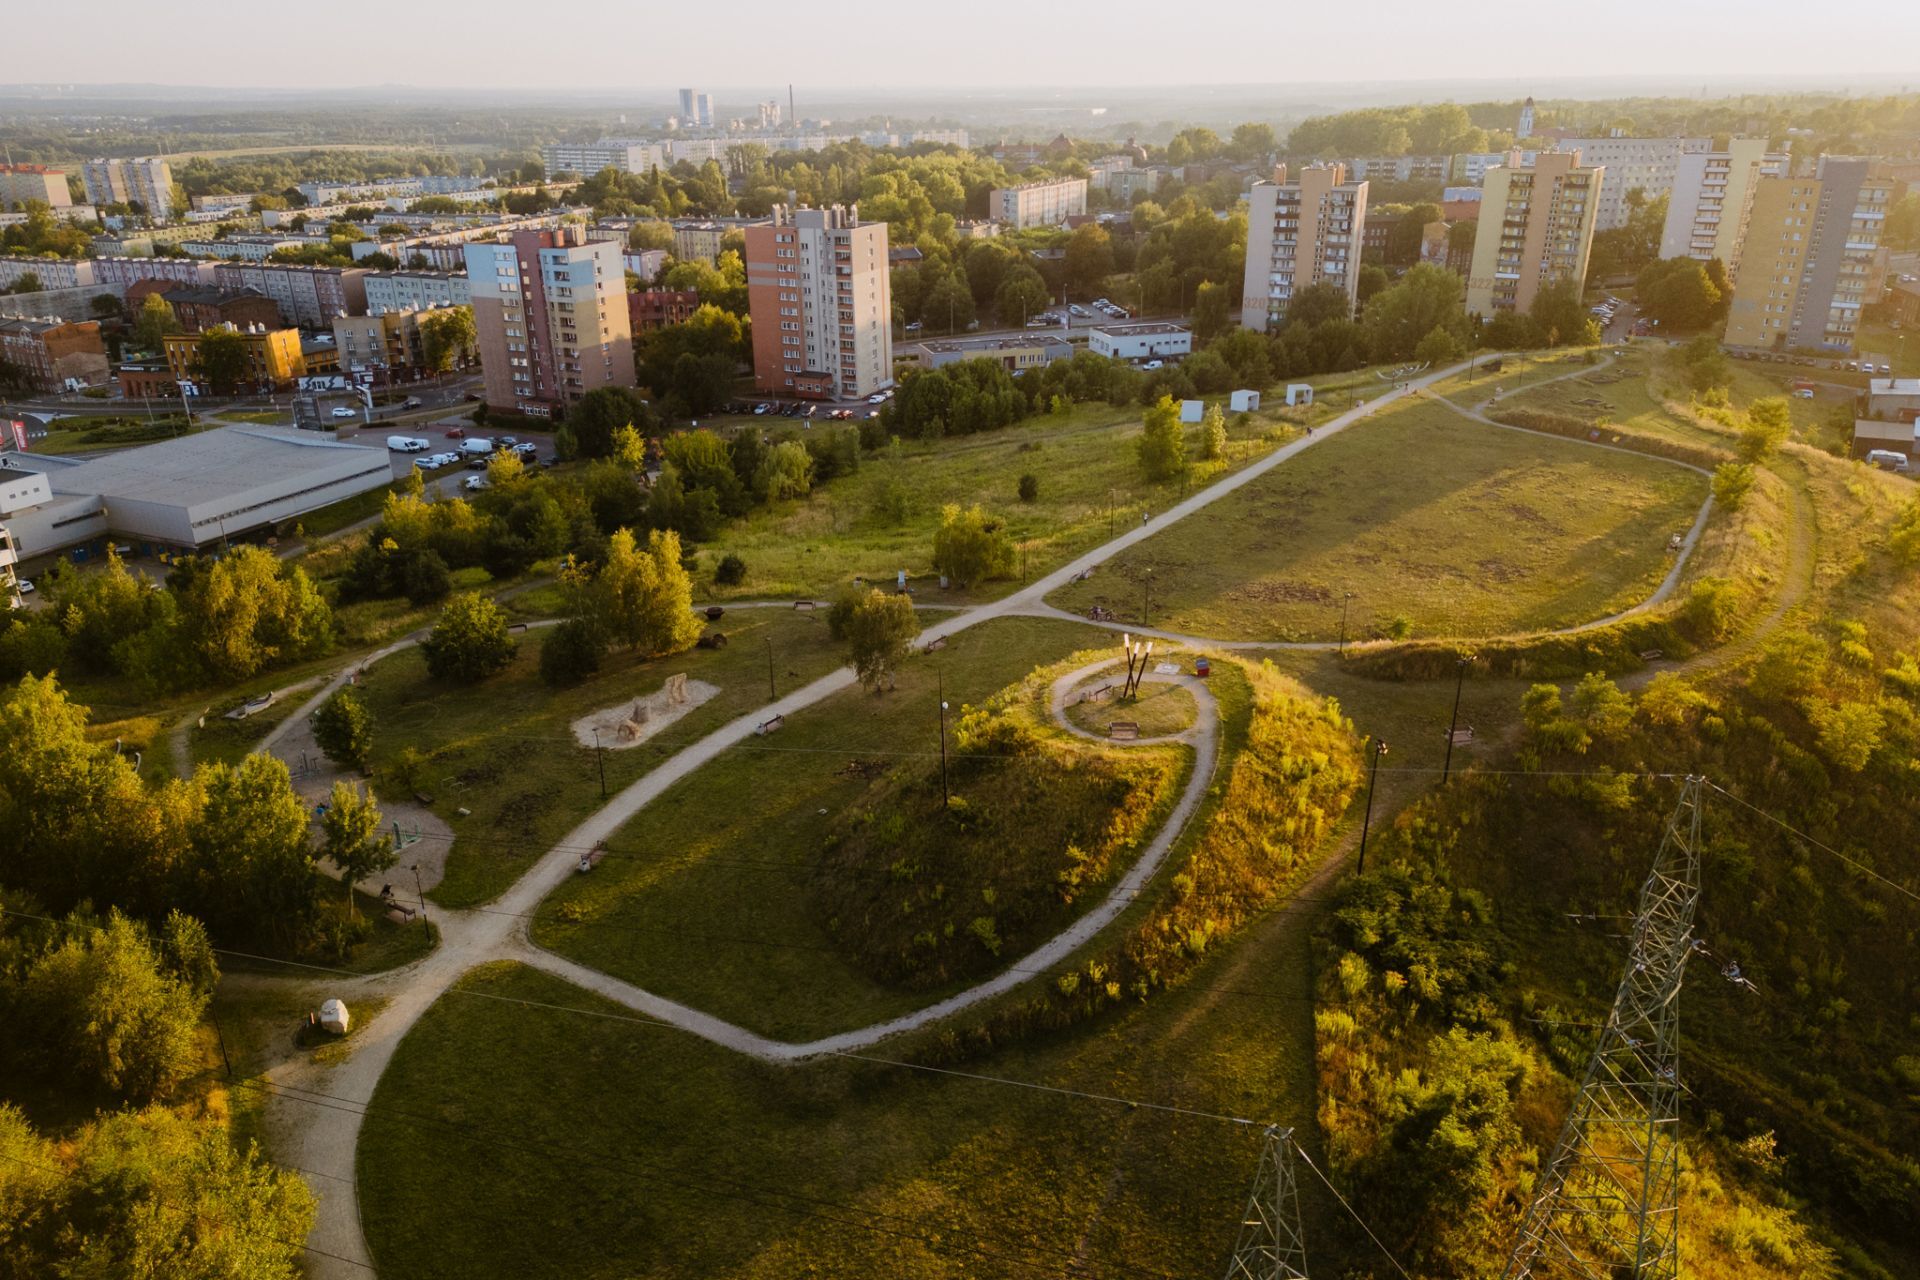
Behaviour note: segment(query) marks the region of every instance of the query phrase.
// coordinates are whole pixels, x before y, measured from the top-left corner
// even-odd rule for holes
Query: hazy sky
[[[1920,2],[1888,0],[1828,6],[1808,0],[1548,0],[1366,0],[1362,3],[1303,3],[1298,0],[1106,0],[1053,0],[1013,5],[928,5],[832,0],[813,5],[756,0],[551,5],[505,0],[287,8],[250,0],[192,0],[175,8],[145,0],[89,0],[78,18],[70,6],[29,0],[6,6],[9,45],[29,57],[0,64],[0,80],[252,86],[313,90],[387,84],[478,89],[598,89],[688,84],[767,95],[789,81],[816,89],[987,86],[1042,92],[1051,86],[1506,79],[1526,60],[1554,79],[1610,75],[1727,77],[1818,76],[1911,71],[1919,86]]]

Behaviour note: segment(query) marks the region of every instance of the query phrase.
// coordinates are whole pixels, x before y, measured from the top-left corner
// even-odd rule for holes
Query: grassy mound
[[[1042,722],[1045,682],[1036,678],[1015,695],[965,715],[956,728],[948,779],[953,799],[943,807],[940,760],[917,757],[878,778],[829,842],[813,883],[815,902],[828,931],[861,969],[882,981],[918,989],[988,972],[1056,932],[1134,856],[1172,802],[1184,752],[1177,748],[1112,748],[1068,737]]]
[[[1085,731],[1105,736],[1116,721],[1130,721],[1137,724],[1140,738],[1152,738],[1180,733],[1193,726],[1198,713],[1193,695],[1182,686],[1166,683],[1145,683],[1135,698],[1128,701],[1074,702],[1064,712],[1071,723]]]

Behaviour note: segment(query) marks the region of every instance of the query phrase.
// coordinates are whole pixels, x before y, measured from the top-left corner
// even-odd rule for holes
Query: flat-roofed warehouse
[[[1,515],[23,559],[83,543],[108,534],[160,548],[193,550],[282,522],[390,482],[393,470],[386,450],[336,441],[323,435],[259,427],[225,427],[84,460],[13,452],[0,457],[9,469],[0,478],[38,472],[45,484],[16,485]]]

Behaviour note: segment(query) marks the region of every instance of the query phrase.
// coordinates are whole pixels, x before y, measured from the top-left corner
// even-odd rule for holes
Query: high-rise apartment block
[[[1367,208],[1368,182],[1349,180],[1344,165],[1313,165],[1301,170],[1293,182],[1256,182],[1249,192],[1248,236],[1241,320],[1244,326],[1261,332],[1281,326],[1294,293],[1316,283],[1329,283],[1343,289],[1350,309],[1356,297]]]
[[[1784,177],[1789,171],[1789,156],[1769,151],[1766,139],[1732,139],[1725,151],[1702,150],[1681,156],[1678,162],[1660,249],[1661,258],[1690,257],[1700,261],[1720,260],[1732,280],[1738,278],[1743,236],[1759,181],[1765,177]]]
[[[1584,288],[1604,171],[1603,167],[1583,165],[1577,152],[1540,152],[1531,166],[1502,165],[1487,172],[1466,296],[1467,309],[1486,316],[1498,311],[1529,312],[1541,288],[1567,280]]]
[[[1728,346],[1778,351],[1810,350],[1850,352],[1864,306],[1872,299],[1884,220],[1898,185],[1888,169],[1873,160],[1851,157],[1822,157],[1812,178],[1762,176],[1756,182],[1725,339]]]
[[[152,221],[159,223],[170,221],[175,213],[173,202],[173,181],[169,164],[164,158],[152,157],[133,159],[95,159],[83,163],[82,176],[88,201],[96,205],[124,204],[141,206]]]
[[[804,208],[774,207],[772,223],[746,228],[746,268],[752,324],[755,383],[762,393],[820,399],[865,397],[892,383],[891,304],[887,224],[860,221],[857,207]]]
[[[0,164],[0,210],[23,208],[30,201],[45,203],[56,213],[72,208],[71,197],[65,173],[39,165],[23,164]]]
[[[1086,214],[1088,181],[1082,177],[1031,182],[1010,188],[994,189],[990,192],[988,209],[990,219],[1019,229],[1062,224],[1070,217]]]
[[[1709,151],[1712,140],[1702,137],[1641,138],[1608,136],[1561,140],[1555,149],[1579,153],[1584,163],[1605,168],[1606,177],[1600,191],[1595,229],[1601,231],[1626,227],[1631,210],[1629,194],[1637,189],[1648,202],[1673,192],[1682,157]]]
[[[557,229],[515,232],[505,241],[469,243],[464,246],[470,296],[489,406],[544,416],[579,400],[586,392],[605,386],[634,386],[636,381],[620,243],[588,241],[582,226],[564,226]]]

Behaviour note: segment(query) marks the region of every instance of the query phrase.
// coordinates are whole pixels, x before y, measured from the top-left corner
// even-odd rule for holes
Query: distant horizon
[[[1734,13],[1715,0],[1618,0],[1568,26],[1523,0],[1477,0],[1470,15],[1413,0],[1375,0],[1364,28],[1350,12],[1327,6],[1284,11],[1249,0],[1220,0],[1202,12],[1174,17],[1162,5],[1116,0],[1096,13],[1070,6],[1030,6],[1010,25],[923,20],[878,0],[845,0],[803,24],[775,0],[733,0],[724,12],[669,6],[538,15],[505,0],[469,0],[452,22],[442,13],[402,6],[380,13],[377,40],[272,34],[256,5],[238,0],[200,0],[189,24],[155,24],[151,4],[96,0],[81,23],[53,6],[32,6],[12,16],[13,48],[32,51],[36,67],[85,69],[86,81],[43,75],[27,84],[199,88],[219,69],[351,80],[353,90],[469,91],[479,95],[631,92],[688,86],[765,96],[791,80],[834,98],[898,92],[1011,92],[1038,97],[1103,89],[1292,89],[1446,81],[1520,84],[1524,76],[1473,74],[1484,69],[1526,66],[1543,83],[1668,80],[1682,85],[1832,80],[1840,90],[1874,80],[1920,82],[1911,60],[1920,22],[1910,0],[1866,0],[1841,18],[1810,14],[1801,0],[1752,0]],[[260,86],[247,92],[314,93],[345,86]],[[831,88],[837,79],[858,80],[861,89]],[[327,56],[297,57],[308,46]]]

